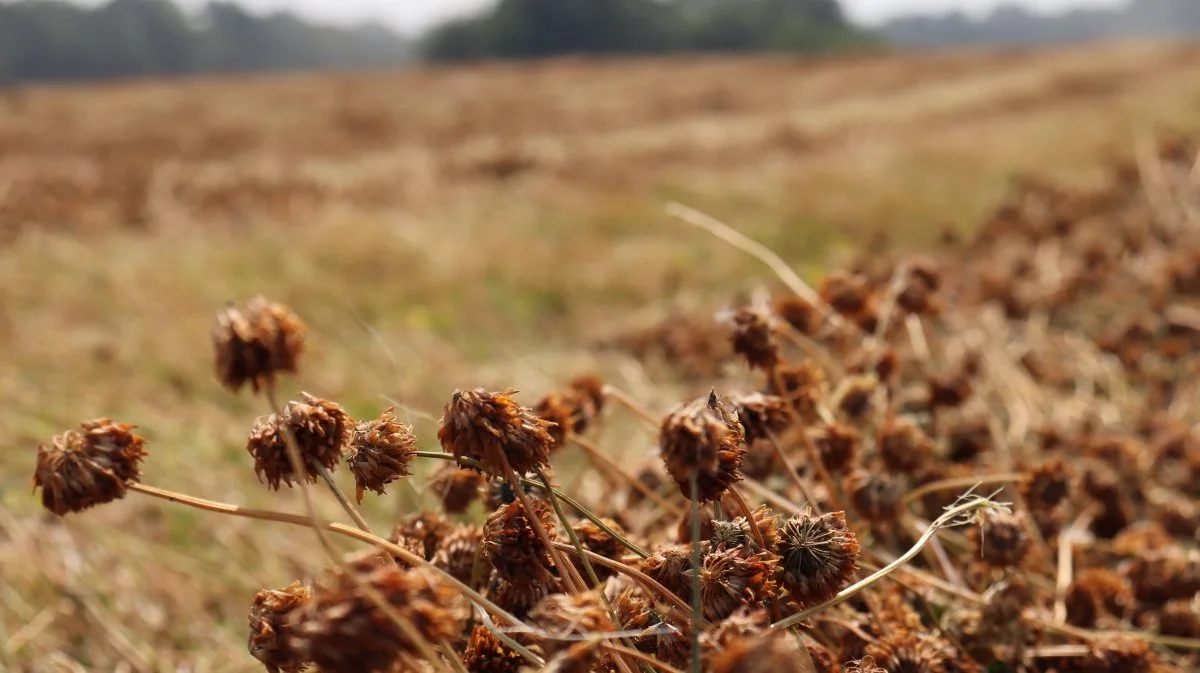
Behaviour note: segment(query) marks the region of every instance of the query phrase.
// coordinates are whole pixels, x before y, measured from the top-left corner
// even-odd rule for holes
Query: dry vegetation
[[[853,671],[974,672],[993,660],[1030,672],[1195,671],[1200,643],[1200,437],[1196,436],[1200,339],[1200,207],[1194,145],[1139,134],[1153,126],[1200,131],[1200,48],[1134,44],[1000,55],[983,53],[835,62],[784,59],[532,64],[341,79],[310,77],[19,90],[0,100],[0,393],[0,669],[249,671],[313,660],[336,672],[422,657],[455,671],[432,648],[460,651],[470,671],[504,671],[552,658],[564,670],[635,670],[652,659],[686,671],[695,633],[707,669]],[[761,262],[701,230],[733,238],[723,226],[685,208],[662,212],[669,199],[701,209],[767,245],[819,290],[819,302],[796,275],[767,275]],[[161,488],[275,513],[265,521],[163,502]],[[347,511],[358,510],[391,551],[377,558]],[[428,565],[450,572],[482,594],[468,602]],[[529,651],[523,656],[487,634],[490,622]],[[306,527],[311,513],[334,524],[321,539]],[[540,471],[579,506],[548,497]],[[282,303],[222,307],[260,294]],[[324,476],[350,494],[340,507]],[[588,586],[603,580],[612,610]],[[453,471],[440,455],[483,470]],[[595,554],[580,564],[574,538]]]

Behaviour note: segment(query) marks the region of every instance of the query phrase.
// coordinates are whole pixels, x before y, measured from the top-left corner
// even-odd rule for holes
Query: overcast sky
[[[417,31],[448,17],[468,13],[493,3],[496,0],[237,0],[243,5],[256,10],[285,8],[311,17],[340,22],[351,22],[364,19],[381,19],[393,26],[407,32]],[[938,12],[957,9],[972,14],[982,13],[1001,4],[1010,3],[1014,0],[842,0],[842,5],[855,20],[870,23],[901,13]],[[1125,5],[1124,0],[1015,0],[1019,4],[1049,12],[1077,6]],[[181,4],[202,4],[203,0],[185,0]]]

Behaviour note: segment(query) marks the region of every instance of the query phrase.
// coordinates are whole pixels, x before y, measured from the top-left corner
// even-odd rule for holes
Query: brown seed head
[[[815,416],[817,407],[826,395],[827,381],[823,370],[810,360],[794,364],[784,365],[777,369],[768,383],[768,392],[782,397],[791,403],[801,417],[807,419]]]
[[[729,401],[734,408],[745,432],[746,445],[752,445],[760,439],[768,439],[770,435],[777,435],[792,425],[792,415],[784,398],[773,395],[765,395],[760,392],[730,396]]]
[[[420,550],[418,553],[427,560],[431,559],[441,542],[454,528],[450,521],[438,513],[429,511],[423,511],[403,518],[393,528],[392,539],[408,539],[416,541]]]
[[[1134,603],[1134,598],[1128,582],[1118,574],[1106,568],[1089,568],[1077,573],[1067,590],[1064,601],[1067,613],[1067,623],[1084,628],[1094,628],[1100,619],[1106,616],[1120,620],[1125,616]]]
[[[428,488],[441,500],[444,511],[448,514],[460,514],[466,511],[472,502],[480,498],[480,490],[484,483],[484,479],[477,471],[467,468],[460,468],[453,464],[448,463],[439,467],[430,478]]]
[[[620,591],[612,601],[612,605],[620,630],[634,632],[647,632],[643,635],[637,635],[633,637],[633,643],[640,651],[653,651],[655,646],[655,635],[649,631],[660,622],[658,615],[654,612],[653,605],[643,589],[637,586],[631,586]]]
[[[849,584],[857,570],[860,548],[855,534],[847,528],[844,511],[830,512],[818,516],[811,508],[806,508],[781,525],[776,550],[781,559],[779,564],[783,582],[788,588],[794,600],[803,605],[817,604],[832,597]]]
[[[773,315],[764,307],[753,307],[747,306],[734,311],[728,319],[732,326],[731,343],[733,352],[744,357],[751,368],[770,372],[779,362],[779,346],[776,334],[777,325]]]
[[[1091,651],[1085,656],[1068,659],[1063,669],[1064,673],[1150,673],[1155,670],[1153,653],[1145,640],[1121,635],[1115,635],[1093,641]]]
[[[649,557],[642,561],[642,571],[647,575],[683,599],[689,600],[691,595],[691,583],[687,573],[692,569],[691,548],[687,545],[667,545],[657,549]]]
[[[486,626],[476,625],[473,630],[463,655],[463,663],[470,673],[520,673],[524,660],[522,656],[507,646]]]
[[[297,361],[303,349],[306,329],[302,322],[286,307],[257,295],[240,306],[230,302],[221,310],[211,331],[217,377],[225,387],[235,392],[248,382],[255,394],[262,388],[273,385],[277,372],[297,372]]]
[[[488,582],[488,598],[500,607],[508,611],[517,617],[523,619],[534,606],[543,598],[549,594],[562,591],[562,586],[556,579],[542,582],[515,584],[502,579],[494,570]]]
[[[364,491],[368,489],[381,495],[385,494],[385,485],[396,479],[410,475],[409,466],[415,455],[416,439],[410,426],[400,423],[395,417],[393,407],[389,407],[376,419],[359,423],[353,430],[350,441],[350,453],[347,462],[355,478],[357,502],[361,503]]]
[[[880,454],[885,464],[890,470],[907,474],[914,474],[931,460],[933,452],[933,443],[926,433],[909,417],[890,417],[885,420],[879,433],[878,444]]]
[[[293,646],[325,671],[337,673],[388,671],[398,660],[418,657],[417,648],[386,614],[359,590],[356,580],[340,571],[315,586],[311,600],[302,608],[290,614],[288,624],[294,631]],[[353,562],[351,568],[358,580],[376,591],[395,612],[412,623],[418,633],[431,644],[457,637],[464,626],[457,592],[424,568],[402,569],[385,559],[373,555]]]
[[[863,277],[839,271],[835,271],[822,278],[819,288],[819,293],[822,300],[840,314],[849,317],[853,317],[868,312],[874,300],[871,289]]]
[[[858,432],[851,426],[836,422],[831,424],[822,423],[809,431],[809,437],[821,460],[829,471],[835,473],[843,473],[852,467],[857,457],[861,443],[861,438]]]
[[[1200,594],[1190,600],[1178,600],[1169,602],[1161,608],[1158,614],[1158,622],[1159,632],[1165,635],[1183,638],[1200,638]]]
[[[520,406],[511,396],[517,390],[509,389],[497,394],[478,388],[471,391],[456,390],[445,407],[438,436],[444,449],[458,458],[465,456],[477,460],[488,474],[506,475],[505,462],[515,471],[522,475],[548,465],[549,455],[555,440],[550,433],[550,422],[535,415],[530,409]]]
[[[479,550],[483,535],[481,527],[476,525],[459,525],[440,540],[431,560],[439,568],[449,573],[458,580],[478,589],[487,577],[488,571],[480,558],[479,578],[472,583],[472,577],[476,557]]]
[[[528,614],[529,621],[544,632],[543,649],[551,656],[561,650],[569,647],[578,636],[616,631],[601,595],[594,591],[576,594],[551,594],[542,599]]]
[[[1000,510],[987,509],[982,511],[978,518],[978,526],[969,530],[968,535],[975,544],[978,557],[985,563],[993,567],[1004,568],[1020,566],[1029,550],[1031,542],[1025,526],[1024,516]]]
[[[772,302],[772,309],[774,313],[790,325],[799,333],[807,335],[813,335],[822,323],[821,312],[811,303],[795,295],[785,295],[775,298]]]
[[[888,673],[949,673],[951,664],[954,658],[953,650],[948,644],[933,636],[902,630],[896,632],[886,633],[877,641],[867,645],[866,656],[871,658]]]
[[[859,468],[846,475],[845,485],[856,510],[859,514],[872,523],[881,525],[895,522],[899,514],[901,501],[905,489],[901,482],[889,476]]]
[[[846,377],[834,392],[832,400],[833,407],[846,418],[853,421],[861,421],[872,408],[872,397],[875,391],[879,389],[880,385],[879,379],[872,374]]]
[[[301,400],[289,401],[280,414],[272,414],[257,419],[249,435],[246,448],[254,460],[255,471],[260,480],[264,478],[271,489],[278,490],[282,482],[291,485],[302,479],[314,483],[319,475],[318,466],[331,470],[337,465],[353,422],[339,404],[301,392]],[[288,456],[286,433],[289,429],[294,438],[305,468],[305,474],[300,476],[295,474]]]
[[[598,642],[593,640],[586,640],[582,642],[575,643],[560,651],[546,662],[546,666],[542,669],[543,673],[594,673],[607,670]]]
[[[584,520],[574,524],[572,528],[584,549],[600,555],[610,559],[618,558],[623,548],[615,539],[590,520]],[[616,572],[609,568],[592,563],[593,569],[598,579],[602,582]],[[601,518],[603,522],[616,533],[624,535],[624,531],[618,523],[608,518]],[[573,557],[581,572],[581,576],[586,577],[583,568],[582,563]]]
[[[524,586],[549,582],[553,580],[551,555],[532,526],[521,503],[515,502],[500,507],[487,518],[484,527],[484,556],[500,576],[515,585]],[[542,525],[552,541],[557,538],[547,503],[537,498],[529,498]]]
[[[712,673],[758,673],[762,671],[778,671],[797,670],[797,661],[802,655],[796,642],[789,634],[782,632],[771,632],[764,635],[758,635],[731,642],[724,650],[712,656],[708,670]]]
[[[730,521],[712,520],[711,525],[710,545],[713,550],[727,550],[742,546],[754,554],[763,550],[756,540],[749,520],[743,516]],[[778,520],[769,507],[763,505],[754,509],[751,514],[768,550],[774,549],[779,537]]]
[[[756,607],[775,594],[777,585],[775,579],[779,558],[770,552],[751,554],[744,548],[735,548],[730,550],[714,551],[707,554],[701,562],[700,575],[701,606],[706,619],[717,621],[727,617],[740,607]]]
[[[310,663],[292,644],[293,630],[287,622],[290,613],[305,606],[311,598],[310,588],[298,581],[280,590],[263,590],[256,594],[248,619],[249,625],[248,648],[252,656],[264,664],[269,673],[298,673],[304,671]]]
[[[697,501],[702,503],[716,500],[733,484],[743,479],[740,469],[742,459],[747,450],[744,431],[735,411],[725,404],[713,390],[707,398],[700,398],[679,406],[664,418],[660,432],[660,453],[667,471],[675,481],[686,499],[691,497],[689,479],[695,473],[698,479]]]
[[[46,509],[60,516],[123,498],[130,484],[138,483],[141,475],[139,462],[147,455],[143,438],[131,431],[138,426],[115,422],[106,417],[81,423],[78,429],[69,430],[53,437],[49,446],[39,445],[33,483],[33,489],[42,488],[42,503]]]
[[[570,435],[583,433],[595,423],[603,409],[606,399],[603,382],[595,376],[585,375],[574,378],[566,390],[551,393],[542,399],[533,409],[537,416],[554,424],[549,430],[554,439],[554,448],[560,447]]]

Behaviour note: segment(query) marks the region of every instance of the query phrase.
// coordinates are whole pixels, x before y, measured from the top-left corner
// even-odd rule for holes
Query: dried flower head
[[[530,582],[515,583],[502,579],[498,573],[493,571],[488,583],[488,598],[498,606],[508,611],[518,618],[524,618],[533,607],[546,596],[552,593],[561,592],[561,584],[555,579],[539,582]]]
[[[297,361],[303,349],[306,329],[300,320],[286,307],[257,295],[240,306],[230,302],[221,310],[211,331],[211,338],[214,350],[216,375],[223,385],[236,393],[247,382],[256,394],[261,388],[272,386],[277,372],[297,372]]]
[[[484,479],[477,471],[467,468],[461,468],[453,464],[448,463],[439,467],[430,478],[428,488],[441,500],[444,511],[448,514],[460,514],[466,511],[472,502],[480,498],[480,490],[484,483]]]
[[[143,438],[131,431],[138,426],[114,422],[106,417],[81,423],[78,429],[69,430],[53,437],[50,446],[39,445],[33,483],[33,489],[42,488],[42,502],[46,509],[60,516],[123,498],[130,484],[137,483],[141,476],[139,463],[146,455]]]
[[[652,603],[643,589],[637,586],[632,586],[621,590],[611,602],[617,622],[621,630],[629,632],[646,632],[642,634],[633,636],[633,643],[640,651],[654,651],[655,637],[651,631],[661,621],[654,610]]]
[[[797,670],[797,660],[805,657],[796,641],[788,633],[778,632],[768,633],[734,641],[730,643],[720,652],[712,656],[708,670],[714,673],[758,673],[762,671],[774,671]]]
[[[905,489],[901,482],[887,475],[859,468],[846,475],[844,482],[855,509],[862,517],[874,524],[889,524],[896,521],[900,511],[900,505]]]
[[[248,619],[249,625],[248,648],[253,657],[263,663],[269,673],[298,673],[304,671],[311,662],[293,646],[293,629],[287,622],[291,613],[306,606],[311,597],[310,588],[300,582],[295,582],[280,590],[264,590],[256,593]]]
[[[603,382],[595,376],[583,375],[572,380],[566,390],[551,393],[542,399],[533,409],[537,416],[555,424],[548,429],[555,441],[554,448],[560,447],[570,435],[582,434],[597,420],[604,407],[606,398]]]
[[[933,452],[933,443],[926,433],[910,418],[889,416],[884,422],[878,436],[878,446],[880,454],[885,464],[889,469],[906,474],[914,474],[931,460]]]
[[[780,396],[789,401],[801,418],[810,419],[816,415],[816,410],[826,394],[827,382],[824,371],[816,364],[808,360],[797,363],[780,366],[774,373],[768,383],[768,393]]]
[[[584,549],[600,555],[610,559],[618,558],[623,547],[618,541],[593,522],[589,520],[583,520],[573,525],[572,528]],[[602,582],[616,572],[611,569],[592,562],[593,569],[598,579]],[[626,534],[622,527],[615,521],[607,518],[602,518],[603,523],[615,532],[622,535]],[[577,558],[572,557],[580,571],[582,576],[586,577],[582,564]]]
[[[833,473],[843,473],[853,466],[858,455],[861,442],[861,435],[853,427],[837,422],[829,424],[821,424],[808,431],[809,438],[826,468]]]
[[[511,396],[517,391],[512,388],[497,394],[478,388],[471,391],[456,390],[445,407],[438,436],[443,448],[457,458],[468,457],[479,461],[485,472],[495,475],[509,474],[505,463],[520,475],[548,465],[549,454],[554,442],[550,430],[550,422],[538,417],[530,409],[520,406]]]
[[[874,301],[872,290],[862,276],[853,275],[840,271],[835,271],[822,278],[819,288],[819,293],[822,300],[840,314],[849,317],[854,317],[869,311]]]
[[[453,524],[439,513],[428,511],[423,511],[405,517],[395,525],[392,534],[392,540],[409,539],[417,542],[420,555],[427,560],[431,559],[443,539],[454,530]]]
[[[712,550],[726,550],[738,547],[744,547],[752,553],[763,551],[755,538],[753,529],[757,527],[766,549],[773,550],[778,540],[778,520],[770,508],[764,505],[756,508],[751,512],[753,519],[753,527],[750,520],[743,516],[730,520],[711,520],[711,533],[708,537]]]
[[[552,572],[552,557],[528,519],[528,515],[520,502],[514,502],[500,507],[488,517],[484,525],[484,549],[485,557],[500,577],[515,585],[526,586],[533,584],[543,584],[554,579]],[[541,499],[531,498],[531,502],[543,527],[552,541],[557,537],[549,511],[549,506]]]
[[[659,548],[643,561],[641,570],[647,575],[681,598],[690,599],[691,593],[691,582],[687,573],[692,569],[691,547],[687,545],[667,545]]]
[[[473,582],[472,577],[483,536],[481,527],[474,525],[459,525],[441,539],[431,559],[435,566],[447,572],[460,581],[477,589],[487,577],[487,569],[483,567],[483,558],[480,559],[479,578]]]
[[[842,416],[852,421],[860,421],[865,418],[872,408],[872,396],[880,387],[879,379],[872,374],[849,376],[842,381],[834,392],[832,398],[832,405]]]
[[[302,608],[289,615],[288,624],[295,634],[294,646],[322,670],[337,673],[388,671],[398,660],[418,657],[418,648],[389,617],[358,588],[360,582],[374,590],[402,618],[407,619],[425,641],[436,643],[456,637],[463,628],[463,612],[458,604],[458,593],[424,568],[402,569],[388,561],[373,555],[353,562],[350,569],[355,578],[339,571],[315,586],[310,601]]]
[[[364,491],[369,489],[383,496],[386,484],[396,479],[410,475],[409,466],[416,453],[416,439],[410,426],[400,423],[394,415],[394,407],[388,407],[376,419],[359,423],[353,430],[350,441],[350,453],[347,463],[355,478],[357,502],[361,503]]]
[[[791,426],[793,418],[786,401],[781,397],[759,393],[750,393],[730,396],[729,402],[734,408],[744,430],[746,445],[751,445],[761,439],[767,439],[772,435],[777,435]]]
[[[1062,670],[1066,673],[1150,673],[1155,670],[1153,653],[1145,640],[1121,635],[1116,635],[1091,641],[1091,649],[1087,655],[1066,660],[1067,664]]]
[[[524,663],[523,657],[503,643],[490,629],[482,625],[477,625],[473,629],[463,655],[463,664],[470,673],[519,673]]]
[[[967,534],[975,544],[978,557],[985,563],[991,566],[1002,568],[1020,566],[1029,550],[1031,542],[1025,526],[1024,516],[996,509],[986,509],[979,514],[978,526],[970,529]]]
[[[608,670],[606,661],[600,651],[599,642],[594,640],[586,640],[581,642],[575,643],[560,651],[546,662],[543,673],[591,673]]]
[[[732,326],[731,343],[733,351],[744,358],[752,369],[767,371],[774,369],[779,362],[779,346],[776,334],[776,319],[765,307],[746,306],[734,311],[727,319]]]
[[[822,322],[821,310],[809,302],[795,295],[784,295],[775,298],[772,302],[772,309],[776,315],[786,322],[800,334],[811,335],[815,333]]]
[[[1077,573],[1068,588],[1064,599],[1068,623],[1085,628],[1095,627],[1100,619],[1106,616],[1120,620],[1125,616],[1134,603],[1132,590],[1127,580],[1115,572],[1106,568],[1089,568]]]
[[[779,558],[770,552],[751,554],[744,548],[734,548],[729,550],[711,551],[703,558],[699,572],[700,579],[701,605],[705,619],[716,621],[726,618],[740,607],[747,606],[752,608],[774,595],[776,590],[775,574]]]
[[[844,512],[840,511],[818,515],[810,508],[806,508],[781,525],[776,550],[779,555],[782,580],[795,600],[803,605],[817,604],[832,597],[852,580],[856,572],[860,549],[856,536],[847,526]]]
[[[740,469],[742,458],[747,450],[744,431],[736,413],[712,391],[707,398],[699,398],[678,407],[663,420],[660,432],[660,452],[667,470],[686,498],[692,497],[689,480],[694,473],[698,481],[697,502],[708,502],[718,499],[725,490],[743,478]]]
[[[1159,632],[1165,635],[1183,638],[1200,638],[1200,594],[1190,600],[1177,600],[1169,602],[1160,609],[1157,618]]]
[[[884,670],[890,673],[949,673],[951,664],[955,658],[953,651],[949,644],[933,636],[902,630],[892,633],[885,633],[883,637],[866,647],[866,656],[871,658]]]
[[[544,636],[543,647],[547,654],[552,655],[569,646],[580,636],[616,631],[603,599],[596,591],[583,592],[585,593],[571,594],[556,593],[546,596],[529,612],[528,617],[531,624],[541,629]]]
[[[255,472],[261,481],[264,476],[270,489],[278,490],[282,482],[291,485],[302,479],[314,483],[319,475],[319,467],[331,470],[337,465],[353,421],[338,404],[301,392],[301,400],[290,400],[280,413],[258,418],[249,434],[246,449],[254,459]],[[288,455],[286,433],[290,431],[304,463],[305,475],[295,475]]]

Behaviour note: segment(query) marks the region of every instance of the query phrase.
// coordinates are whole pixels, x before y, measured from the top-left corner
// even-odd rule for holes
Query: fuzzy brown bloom
[[[852,580],[857,570],[860,547],[855,534],[847,527],[844,511],[830,512],[818,515],[810,508],[806,508],[781,525],[776,550],[781,559],[779,564],[783,582],[788,588],[794,600],[803,605],[816,604],[833,597]]]
[[[484,483],[484,479],[477,471],[467,468],[461,468],[453,464],[448,463],[439,467],[430,478],[428,488],[441,500],[444,511],[448,514],[460,514],[466,511],[472,502],[480,498],[480,490]]]
[[[520,502],[513,502],[499,508],[488,517],[484,525],[484,556],[500,576],[515,585],[522,586],[545,583],[553,580],[552,567],[552,556],[531,524],[527,514]],[[549,506],[541,499],[531,498],[531,502],[543,527],[552,541],[556,539],[555,528],[549,512]]]
[[[554,424],[548,429],[554,440],[554,448],[560,448],[570,435],[582,434],[597,420],[604,407],[606,399],[603,382],[595,376],[585,375],[573,379],[566,390],[548,394],[533,407],[533,412],[539,417]]]
[[[221,310],[211,331],[216,375],[225,387],[235,392],[248,382],[255,394],[262,388],[273,385],[277,372],[297,372],[297,361],[303,349],[306,329],[302,322],[288,309],[281,304],[270,302],[259,295],[239,306],[231,301]]]
[[[547,466],[554,439],[550,432],[551,423],[535,415],[530,409],[520,406],[511,396],[517,391],[511,388],[497,394],[478,388],[471,391],[456,390],[445,406],[438,437],[444,449],[457,458],[468,457],[479,461],[485,472],[495,475],[506,475],[505,462],[520,475]]]
[[[653,605],[642,587],[632,586],[621,590],[611,602],[619,628],[624,631],[633,632],[647,632],[643,635],[635,635],[632,640],[635,647],[642,651],[653,651],[655,646],[655,635],[649,631],[660,622],[658,615],[654,612]]]
[[[311,599],[304,607],[291,613],[287,622],[294,632],[293,645],[324,671],[338,673],[388,671],[399,659],[418,657],[418,648],[381,609],[361,592],[355,579],[340,571],[314,586]],[[422,568],[403,569],[373,555],[353,562],[351,569],[358,581],[374,589],[399,616],[408,620],[425,640],[435,643],[455,637],[462,631],[463,621],[457,593],[437,576]]]
[[[473,630],[463,655],[463,663],[470,673],[519,673],[524,662],[523,657],[503,643],[491,630],[482,625],[476,625]]]
[[[594,673],[609,669],[603,668],[604,660],[597,641],[588,640],[576,643],[560,651],[546,662],[543,673]]]
[[[745,432],[745,440],[748,446],[761,439],[768,439],[770,435],[777,435],[792,425],[792,415],[788,409],[786,400],[778,396],[759,393],[750,393],[730,396],[729,402],[734,408]]]
[[[866,656],[871,658],[888,673],[949,673],[951,662],[955,658],[952,650],[948,644],[935,637],[904,630],[891,633],[885,633],[882,638],[866,647]]]
[[[572,528],[584,549],[600,555],[610,559],[618,558],[623,548],[619,542],[590,520],[584,520],[574,524]],[[616,572],[611,569],[592,562],[593,569],[598,579],[602,582]],[[626,533],[618,523],[610,519],[605,518],[601,521],[616,533],[624,535]],[[580,570],[581,576],[586,577],[582,563],[577,558],[571,557]]]
[[[300,582],[295,582],[280,590],[264,590],[256,593],[248,619],[249,625],[248,648],[253,657],[263,663],[269,673],[299,673],[307,668],[310,661],[292,646],[293,630],[287,622],[289,616],[293,611],[303,608],[311,598],[311,589]]]
[[[1134,558],[1123,570],[1133,586],[1135,595],[1139,601],[1153,605],[1162,605],[1172,600],[1190,598],[1200,591],[1200,550],[1185,551],[1177,546],[1169,546],[1158,550],[1144,551]]]
[[[692,569],[691,548],[687,545],[668,545],[659,548],[643,561],[641,570],[647,575],[681,598],[689,601],[691,594],[691,584],[688,573]]]
[[[431,559],[443,539],[454,530],[453,524],[443,516],[435,512],[423,511],[405,517],[394,526],[392,539],[409,539],[417,542],[420,554],[427,560]]]
[[[832,404],[835,409],[846,418],[855,421],[861,421],[872,408],[872,395],[880,386],[879,380],[873,375],[857,375],[848,377],[842,381],[834,392],[832,398]]]
[[[385,485],[396,479],[411,475],[409,466],[415,456],[416,442],[411,426],[400,423],[394,415],[394,407],[388,407],[376,419],[359,423],[353,430],[350,441],[350,453],[347,463],[355,478],[356,486],[356,499],[361,504],[364,492],[369,489],[381,495],[385,494]]]
[[[822,317],[819,309],[807,301],[795,295],[786,295],[775,298],[772,302],[772,311],[801,334],[810,335],[814,334],[822,323]]]
[[[552,655],[571,645],[573,640],[580,636],[616,631],[601,595],[594,591],[575,594],[552,593],[543,599],[527,614],[531,624],[541,629],[545,634],[543,647],[547,654]]]
[[[930,461],[933,453],[933,443],[926,433],[909,417],[888,417],[884,422],[878,437],[878,448],[885,465],[891,470],[907,474],[914,474]]]
[[[905,311],[916,314],[936,314],[940,312],[941,306],[936,293],[940,286],[940,275],[935,263],[927,258],[909,260],[907,271],[901,281],[900,291],[897,296],[897,304]]]
[[[249,435],[246,448],[254,460],[255,471],[260,480],[264,478],[271,489],[278,490],[281,484],[291,485],[303,479],[313,484],[319,475],[319,466],[331,471],[337,464],[353,422],[339,404],[301,392],[301,399],[289,401],[280,414],[272,414],[257,419]],[[305,467],[305,475],[295,475],[288,456],[286,432],[292,433]]]
[[[1003,568],[1020,566],[1030,548],[1031,542],[1025,526],[1023,515],[1006,512],[999,510],[988,509],[979,514],[979,525],[970,529],[967,534],[975,544],[978,557],[989,566]]]
[[[1169,602],[1160,609],[1157,619],[1159,632],[1165,635],[1184,638],[1200,638],[1200,597],[1196,597],[1190,600],[1178,600]]]
[[[758,673],[762,671],[775,671],[796,670],[797,658],[805,656],[798,650],[799,646],[789,634],[780,632],[773,632],[768,634],[740,640],[731,643],[721,652],[712,657],[708,670],[714,673]]]
[[[1096,626],[1101,617],[1106,616],[1120,620],[1125,616],[1134,603],[1134,598],[1128,582],[1118,574],[1106,568],[1088,568],[1078,573],[1067,589],[1065,601],[1068,623],[1085,628],[1091,628]]]
[[[819,287],[819,294],[822,300],[840,314],[849,317],[853,317],[869,312],[874,301],[872,290],[863,277],[849,274],[841,271],[835,271],[822,278]]]
[[[986,418],[971,418],[961,420],[953,424],[949,429],[947,439],[947,458],[956,463],[972,463],[982,454],[992,448],[992,437],[990,428]]]
[[[826,395],[827,381],[823,370],[816,364],[810,361],[803,361],[798,363],[780,366],[768,382],[768,392],[782,397],[791,403],[801,418],[808,419],[815,417],[817,407]]]
[[[737,310],[728,319],[732,326],[731,343],[734,353],[742,356],[751,368],[769,372],[779,364],[779,348],[774,317],[766,308],[746,306]]]
[[[822,462],[831,473],[843,473],[852,467],[857,457],[861,443],[861,435],[852,427],[841,423],[823,424],[808,431],[810,440],[815,448]]]
[[[431,559],[435,566],[447,572],[460,581],[477,589],[481,586],[487,575],[487,571],[483,566],[482,558],[480,559],[479,578],[473,582],[472,576],[483,535],[481,527],[474,525],[460,525],[441,539]]]
[[[60,516],[123,498],[130,484],[140,481],[140,462],[147,455],[143,438],[132,431],[137,425],[117,423],[106,417],[82,422],[79,427],[54,436],[49,446],[39,445],[33,481],[33,489],[42,488],[42,503],[46,509]]]
[[[742,459],[747,450],[744,431],[736,413],[712,391],[707,398],[699,398],[678,407],[664,418],[660,432],[660,453],[667,471],[675,481],[685,498],[692,498],[688,480],[694,473],[698,481],[697,501],[702,503],[716,500],[733,484],[743,479],[740,469]]]
[[[1146,641],[1126,636],[1116,635],[1110,637],[1093,641],[1091,651],[1085,656],[1068,659],[1065,666],[1062,670],[1067,673],[1150,673],[1155,669],[1153,655]]]
[[[707,620],[718,621],[728,616],[740,607],[756,607],[775,594],[777,585],[775,579],[779,558],[769,551],[752,554],[742,547],[728,550],[714,551],[707,554],[702,561],[699,574],[700,580],[701,604],[704,616]]]
[[[896,521],[900,510],[900,505],[904,492],[903,484],[897,480],[885,475],[857,468],[846,476],[844,482],[848,493],[858,513],[873,524],[889,524]]]
[[[562,591],[561,585],[558,581],[553,579],[542,582],[525,582],[518,584],[502,579],[498,573],[494,571],[488,581],[489,588],[487,597],[500,607],[508,611],[518,618],[524,618],[535,605],[549,594]]]

